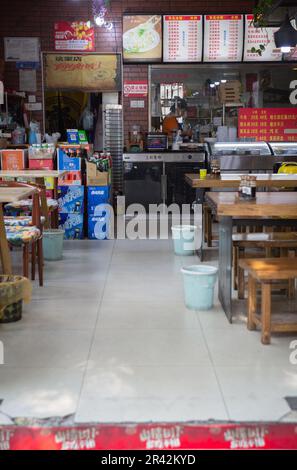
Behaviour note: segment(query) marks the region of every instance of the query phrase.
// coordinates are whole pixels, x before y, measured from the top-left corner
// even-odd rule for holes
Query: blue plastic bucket
[[[63,251],[63,246],[64,230],[60,229],[49,229],[43,231],[43,255],[45,260],[54,261],[62,259]]]
[[[184,267],[180,270],[183,274],[185,301],[186,307],[192,310],[210,310],[213,306],[214,289],[217,278],[218,268],[211,266],[202,264],[200,265],[193,265]]]
[[[193,255],[195,251],[195,235],[197,227],[193,225],[177,225],[171,227],[172,232],[172,236],[174,247],[174,251],[176,255]]]

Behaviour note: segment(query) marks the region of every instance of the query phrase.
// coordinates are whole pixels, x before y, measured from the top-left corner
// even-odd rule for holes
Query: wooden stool
[[[271,332],[297,332],[297,316],[296,322],[292,323],[285,320],[280,322],[272,322],[271,317],[271,288],[273,281],[294,280],[297,278],[297,268],[296,259],[288,258],[267,258],[263,259],[244,259],[239,261],[239,266],[248,272],[249,276],[248,281],[248,322],[247,326],[249,330],[255,330],[257,325],[261,325],[261,340],[263,344],[270,344]],[[261,286],[261,315],[257,315],[256,310],[256,285],[258,281]]]
[[[272,257],[272,249],[276,248],[280,249],[280,256],[288,256],[288,249],[297,250],[297,232],[268,232],[266,233],[247,233],[235,234],[232,236],[233,246],[233,263],[234,269],[233,286],[235,290],[238,289],[238,299],[244,299],[245,282],[244,279],[244,271],[238,265],[240,258],[244,258],[246,248],[255,248],[265,250],[265,257]],[[291,282],[289,288],[291,299],[294,295],[294,290]]]

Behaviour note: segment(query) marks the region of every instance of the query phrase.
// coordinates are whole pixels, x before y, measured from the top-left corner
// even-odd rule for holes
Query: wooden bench
[[[272,249],[276,248],[280,249],[280,256],[288,256],[288,250],[297,250],[297,232],[261,232],[257,233],[243,233],[233,234],[232,238],[233,244],[233,265],[234,269],[233,286],[235,290],[238,289],[238,299],[244,299],[245,282],[244,279],[244,270],[239,267],[238,262],[240,258],[244,258],[245,254],[245,249],[250,248],[262,249],[265,250],[265,257],[272,257]],[[291,282],[290,295],[294,296],[294,290]],[[255,257],[254,253],[251,257]],[[260,256],[263,257],[262,253]]]
[[[297,332],[297,315],[295,322],[289,322],[284,314],[282,319],[277,322],[273,322],[271,318],[271,289],[273,281],[294,280],[297,278],[297,264],[295,258],[265,258],[263,259],[243,259],[239,261],[239,266],[248,272],[248,322],[247,326],[249,330],[255,330],[258,325],[261,325],[261,340],[263,344],[270,344],[271,332]],[[261,286],[261,316],[256,313],[257,302],[256,293],[257,281]]]

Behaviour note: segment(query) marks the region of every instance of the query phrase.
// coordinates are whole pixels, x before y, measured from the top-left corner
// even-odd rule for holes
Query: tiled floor
[[[192,312],[184,307],[182,281],[180,269],[183,264],[198,263],[197,257],[174,257],[170,240],[119,240],[102,242],[76,241],[65,243],[64,259],[59,262],[47,262],[45,268],[45,288],[40,288],[35,283],[32,303],[25,306],[22,322],[0,325],[0,339],[4,343],[5,363],[0,369],[0,423],[10,423],[11,418],[22,417],[42,418],[74,414],[74,422],[180,421],[191,420],[297,420],[296,415],[290,412],[284,396],[297,396],[297,366],[290,364],[290,342],[295,338],[291,336],[273,336],[271,346],[261,346],[259,332],[248,332],[245,325],[244,304],[239,308],[239,314],[232,326],[228,323],[215,295],[215,307],[209,312]]]

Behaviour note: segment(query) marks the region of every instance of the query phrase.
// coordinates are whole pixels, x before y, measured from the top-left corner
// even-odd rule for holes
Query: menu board
[[[163,18],[163,58],[164,62],[200,62],[202,58],[203,30],[202,15],[165,15]]]
[[[276,48],[274,38],[274,34],[280,27],[272,27],[258,28],[254,27],[252,23],[253,19],[253,15],[245,15],[245,30],[244,53],[244,61],[256,61],[260,62],[267,61],[282,61],[282,55],[281,50]],[[260,54],[251,52],[251,50],[254,46],[257,50],[260,45],[265,45],[265,50]]]
[[[54,28],[54,43],[56,51],[86,51],[90,52],[95,50],[94,29],[88,23],[80,21],[81,22],[61,22],[55,23]]]
[[[123,58],[125,62],[161,62],[162,58],[162,19],[161,15],[125,15],[123,18]]]
[[[242,60],[243,44],[243,15],[206,15],[204,18],[204,62],[238,62]]]
[[[297,142],[297,108],[243,108],[239,110],[238,125],[238,137],[252,139],[258,141],[268,141],[281,142],[285,141],[290,142]]]

